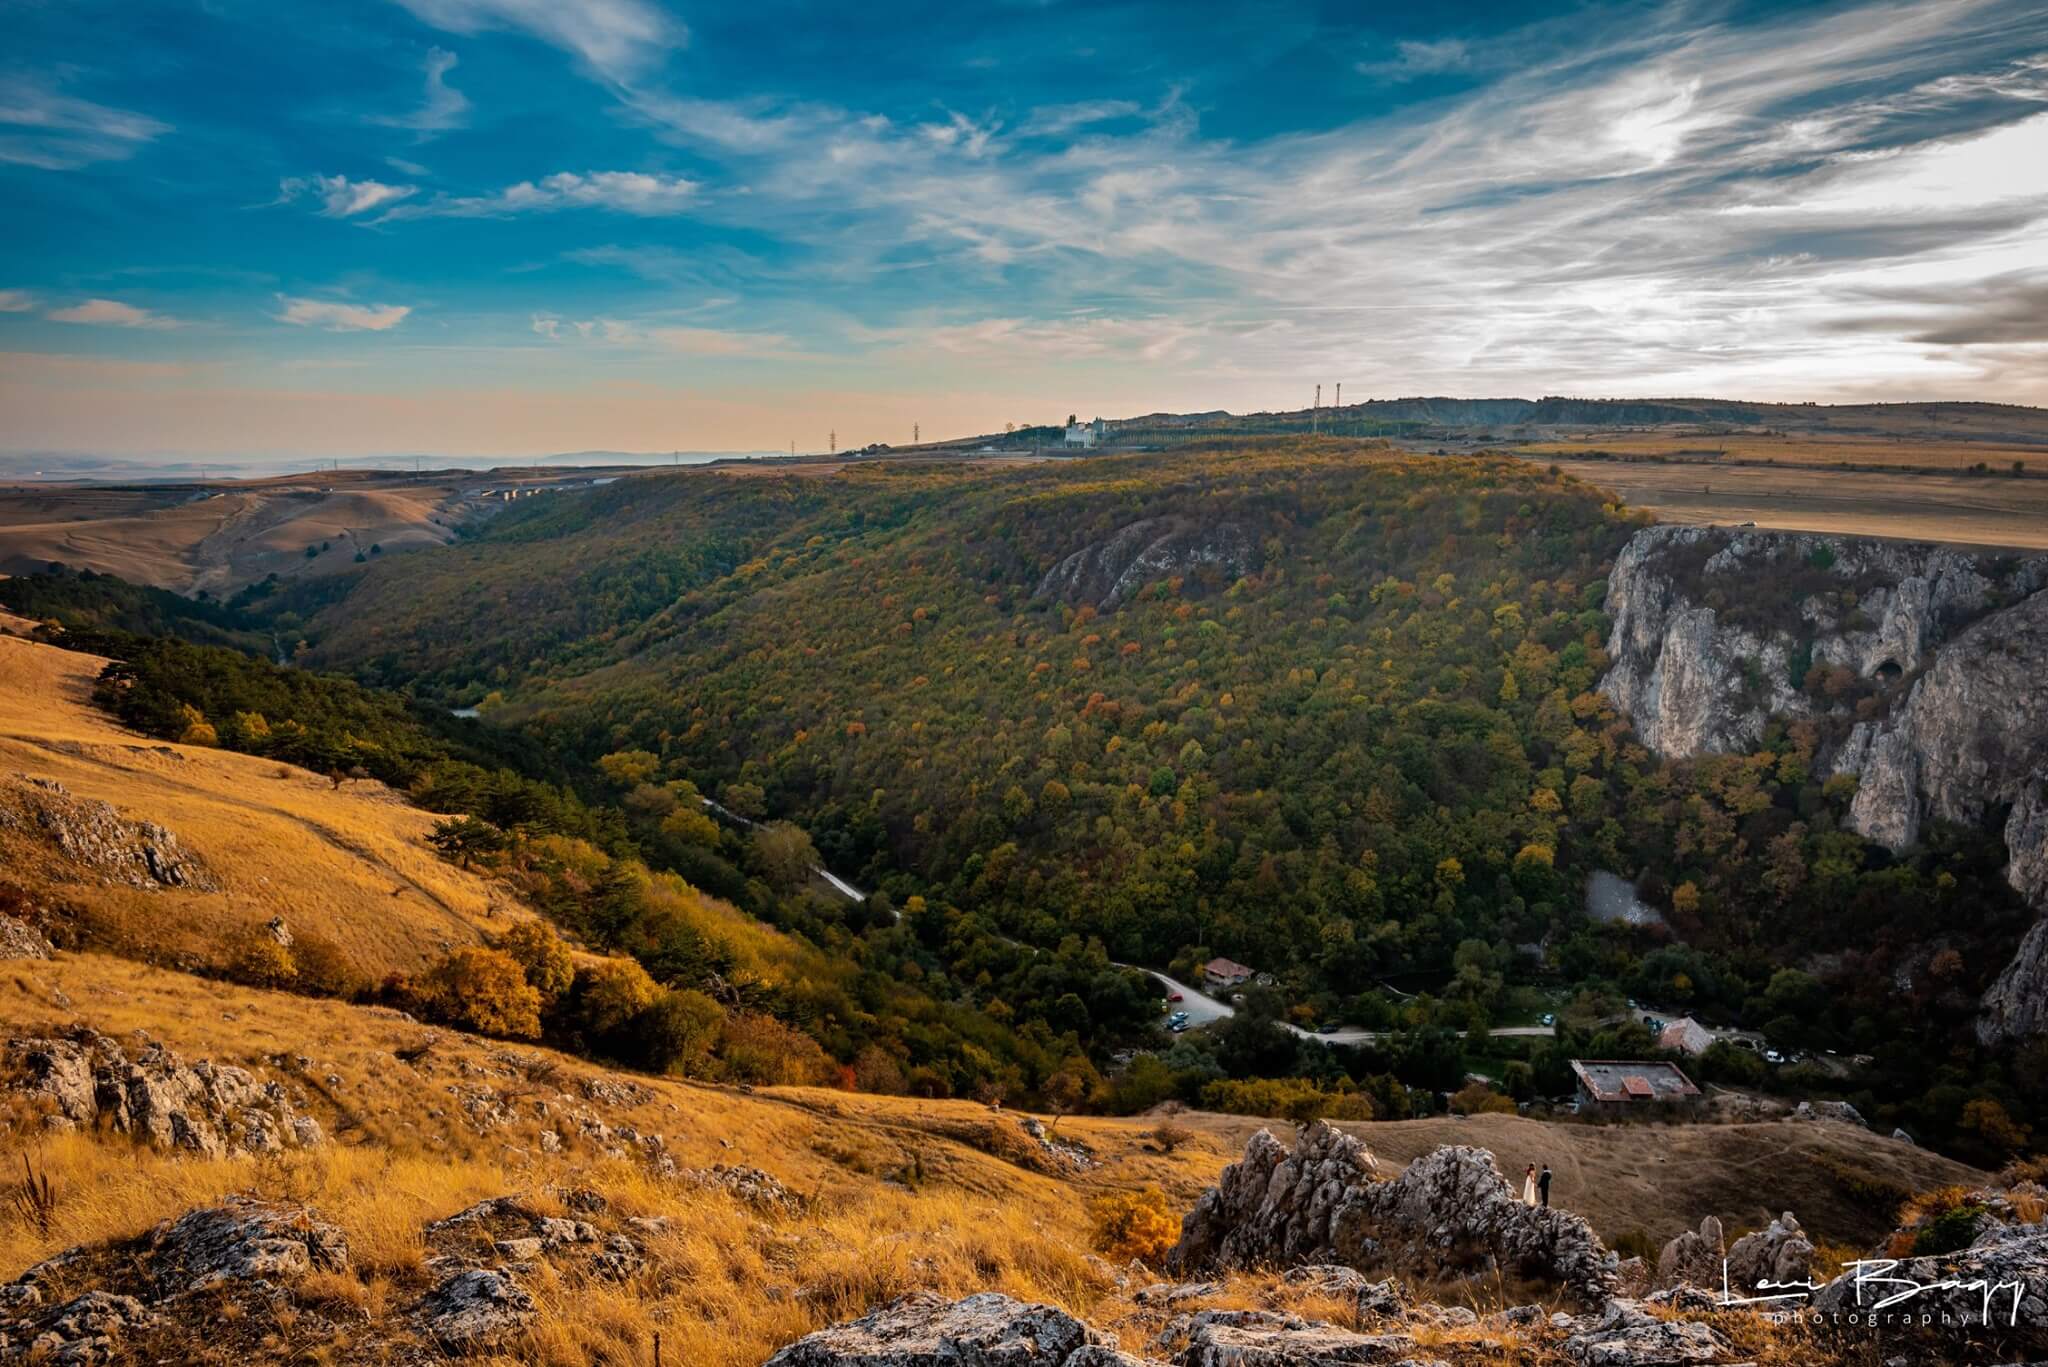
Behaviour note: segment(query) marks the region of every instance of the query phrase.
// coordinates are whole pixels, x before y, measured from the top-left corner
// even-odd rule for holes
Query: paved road
[[[1157,971],[1130,964],[1119,965],[1146,973],[1164,986],[1168,997],[1178,992],[1183,1000],[1173,1004],[1175,1010],[1187,1011],[1191,1026],[1204,1026],[1235,1015],[1235,1007]],[[1345,1028],[1325,1033],[1308,1030],[1283,1021],[1281,1027],[1300,1037],[1338,1046],[1356,1046],[1390,1038],[1392,1032],[1377,1032],[1354,1028]],[[1519,1026],[1494,1028],[1490,1035],[1506,1038],[1545,1038],[1554,1036],[1555,1028],[1547,1026]]]

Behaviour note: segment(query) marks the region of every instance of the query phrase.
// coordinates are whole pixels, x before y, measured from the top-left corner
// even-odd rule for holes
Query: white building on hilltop
[[[1065,447],[1087,449],[1095,447],[1103,434],[1106,426],[1102,419],[1098,418],[1091,423],[1084,424],[1076,422],[1065,428],[1064,443]]]

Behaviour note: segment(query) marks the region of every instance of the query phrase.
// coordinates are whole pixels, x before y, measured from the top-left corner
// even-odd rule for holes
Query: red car
[[[1167,999],[1168,1003],[1178,1003],[1184,1000],[1183,994],[1176,992],[1169,995]]]

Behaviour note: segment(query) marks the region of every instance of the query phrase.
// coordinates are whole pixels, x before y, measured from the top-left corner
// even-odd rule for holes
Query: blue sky
[[[1081,413],[1302,406],[1318,381],[1347,395],[1715,394],[1759,398],[2048,398],[2048,6],[2004,0],[1866,4],[1400,5],[991,4],[816,6],[617,0],[0,0],[0,446],[16,449],[266,456],[823,447],[990,428]]]

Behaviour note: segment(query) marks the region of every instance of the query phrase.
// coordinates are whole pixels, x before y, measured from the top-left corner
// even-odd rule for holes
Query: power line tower
[[[832,429],[828,434],[828,445],[829,453],[836,455],[836,429]]]
[[[1312,411],[1312,433],[1319,432],[1320,396],[1322,387],[1319,382],[1315,388],[1315,396]]]
[[[913,425],[913,444],[921,444],[921,426],[915,422]]]

